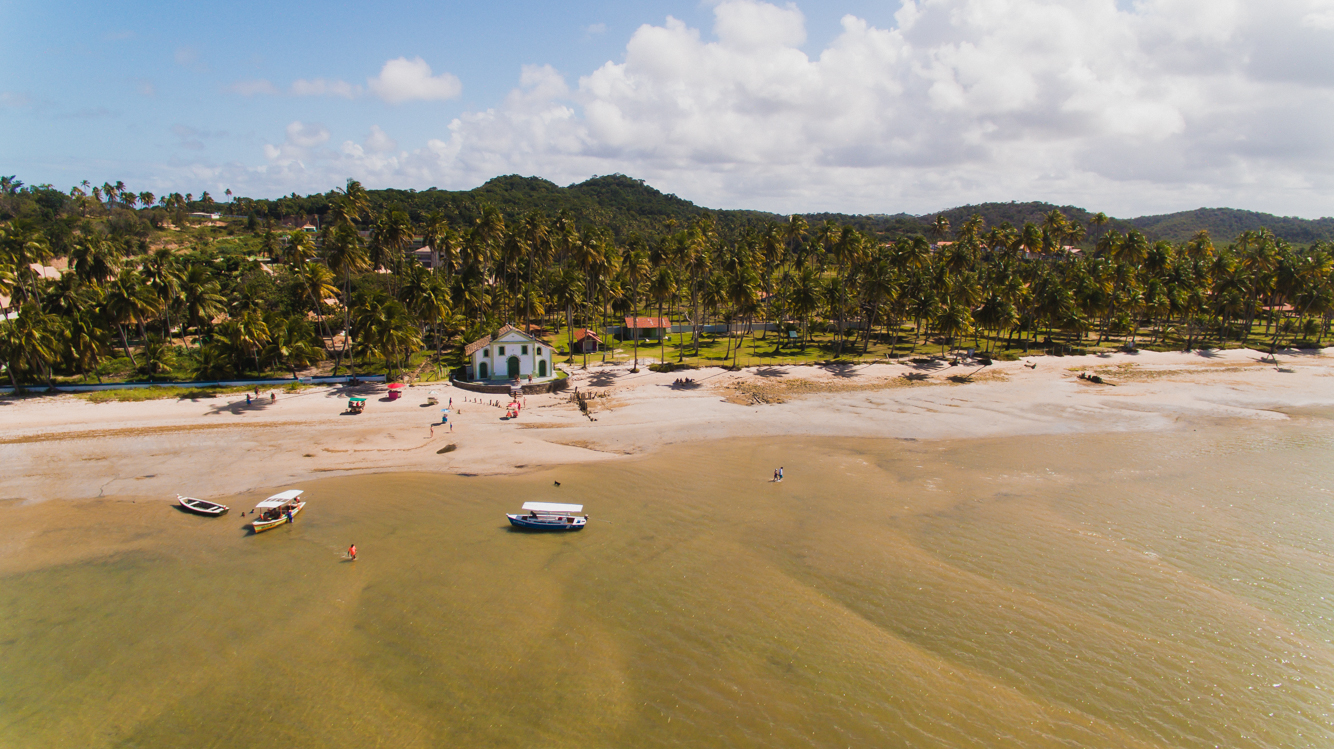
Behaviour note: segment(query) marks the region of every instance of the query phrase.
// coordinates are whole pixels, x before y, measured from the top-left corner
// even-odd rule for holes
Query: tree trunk
[[[118,323],[118,328],[123,344],[124,349],[127,355],[132,360],[132,364],[137,370],[137,362],[134,356],[128,346],[128,342],[124,325]]]

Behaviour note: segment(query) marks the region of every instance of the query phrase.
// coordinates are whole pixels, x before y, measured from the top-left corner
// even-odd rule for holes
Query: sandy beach
[[[1285,419],[1284,410],[1334,405],[1334,359],[1324,351],[1280,352],[1277,368],[1255,350],[1146,352],[1076,357],[1035,357],[987,366],[893,363],[843,367],[793,366],[743,370],[705,369],[676,373],[630,372],[627,365],[571,369],[572,385],[591,398],[586,416],[566,393],[529,396],[519,419],[506,420],[501,396],[478,395],[439,382],[409,387],[401,400],[389,401],[383,385],[281,392],[273,402],[266,390],[248,406],[244,394],[187,400],[95,404],[72,396],[4,400],[0,453],[7,468],[4,501],[122,497],[174,499],[176,492],[206,498],[266,490],[317,477],[388,471],[427,471],[460,474],[513,473],[542,466],[614,459],[685,441],[783,436],[830,436],[935,439],[1107,431],[1173,429],[1203,418]],[[453,400],[453,429],[438,424],[440,412],[425,401],[433,391],[444,406]],[[369,398],[365,414],[343,413],[350,393]],[[1079,378],[1079,373],[1100,375],[1103,385]],[[692,377],[693,385],[675,385],[680,377]]]

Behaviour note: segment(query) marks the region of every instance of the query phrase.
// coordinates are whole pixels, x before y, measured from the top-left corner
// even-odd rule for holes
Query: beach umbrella
[[[402,383],[393,383],[387,387],[392,390],[405,388],[407,386]]]

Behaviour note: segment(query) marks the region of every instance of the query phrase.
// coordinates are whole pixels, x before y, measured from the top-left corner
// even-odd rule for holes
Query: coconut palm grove
[[[652,359],[655,367],[733,366],[940,356],[962,347],[999,360],[1040,353],[1058,355],[1132,346],[1157,350],[1239,346],[1267,348],[1318,346],[1328,333],[1334,305],[1334,224],[1220,209],[1124,220],[1077,208],[1035,203],[999,203],[957,208],[928,216],[776,215],[753,211],[707,210],[620,174],[562,188],[539,178],[499,177],[471,191],[366,189],[354,179],[328,193],[261,200],[225,195],[136,192],[121,182],[59,188],[0,178],[0,360],[14,389],[78,382],[293,377],[303,374],[384,374],[391,378],[437,379],[459,371],[466,345],[509,323],[549,340],[569,367],[607,360]],[[650,340],[622,325],[627,317],[669,318],[672,327]],[[574,346],[591,332],[602,346]]]

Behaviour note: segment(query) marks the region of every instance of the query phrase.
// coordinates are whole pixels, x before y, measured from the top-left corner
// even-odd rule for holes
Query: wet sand
[[[802,436],[945,439],[1014,435],[1171,430],[1202,419],[1284,420],[1286,409],[1334,404],[1334,359],[1321,352],[1281,352],[1282,369],[1263,363],[1259,351],[1231,350],[1222,352],[1121,354],[1077,357],[1037,357],[984,368],[884,363],[854,367],[769,367],[735,373],[716,368],[662,375],[615,365],[574,371],[571,384],[593,397],[587,417],[564,394],[532,396],[518,420],[505,420],[504,409],[472,401],[506,401],[437,384],[409,388],[405,397],[392,403],[381,385],[348,389],[316,388],[246,405],[243,394],[206,399],[94,404],[71,397],[0,400],[0,456],[7,473],[0,500],[24,502],[112,497],[173,499],[177,492],[206,499],[263,491],[316,477],[399,471],[486,475],[530,471],[537,467],[612,460],[651,453],[668,445],[734,438]],[[439,409],[424,405],[431,390],[446,404],[454,399],[454,431],[438,425]],[[352,392],[370,397],[366,414],[344,415],[345,400]],[[1077,379],[1081,371],[1100,375],[1107,385]],[[672,385],[681,376],[696,380],[690,387]]]

